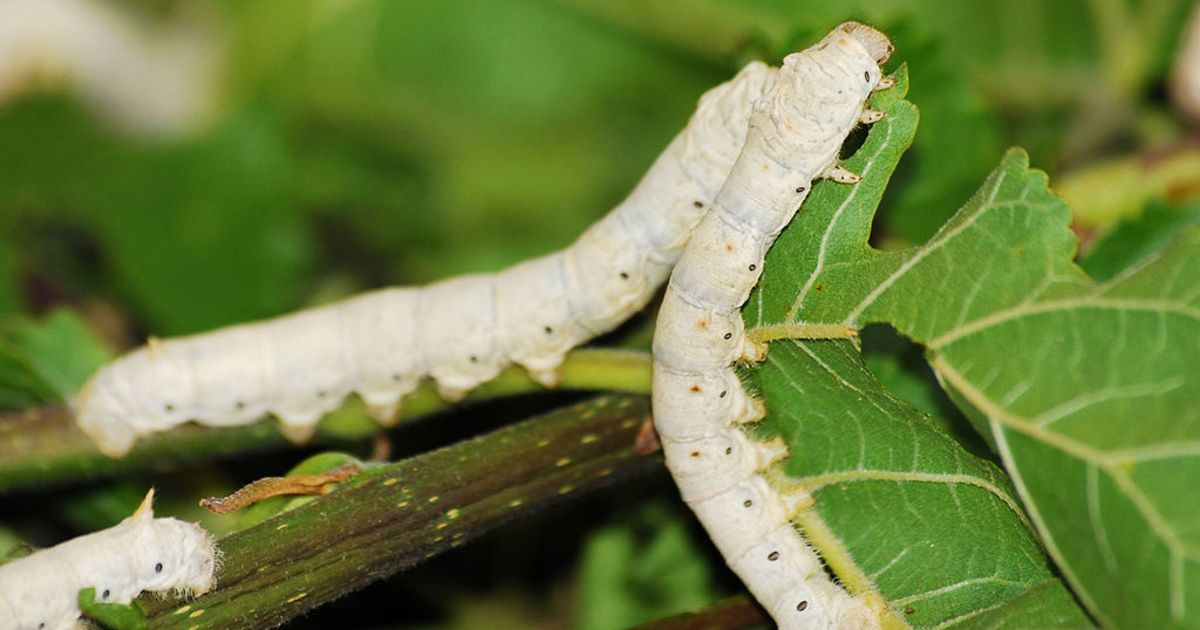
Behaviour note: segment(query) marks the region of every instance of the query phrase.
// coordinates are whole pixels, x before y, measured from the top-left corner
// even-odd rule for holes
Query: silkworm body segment
[[[882,33],[856,23],[839,26],[813,48],[787,56],[770,89],[754,107],[746,144],[710,211],[695,229],[670,279],[654,338],[653,413],[668,465],[684,497],[704,525],[723,556],[781,628],[874,627],[878,621],[868,606],[828,579],[819,557],[790,523],[794,513],[812,499],[803,492],[785,492],[768,481],[764,471],[787,452],[781,443],[758,444],[739,427],[762,416],[762,408],[743,390],[733,369],[734,362],[762,360],[766,348],[745,337],[740,309],[760,276],[767,249],[797,211],[818,176],[853,182],[857,178],[838,166],[838,153],[845,138],[861,120],[879,120],[878,113],[865,111],[866,98],[882,83],[880,65],[892,48]]]
[[[334,304],[262,322],[240,325],[198,335],[148,343],[100,369],[71,401],[78,424],[110,457],[126,454],[139,437],[193,420],[212,426],[241,425],[271,413],[279,418],[284,435],[298,442],[310,437],[320,416],[339,406],[349,393],[358,393],[379,420],[394,419],[400,398],[431,377],[442,396],[453,402],[512,363],[524,366],[536,380],[550,387],[558,382],[558,368],[568,350],[614,327],[642,308],[669,274],[693,228],[704,215],[744,142],[750,109],[774,75],[774,70],[756,61],[733,79],[705,94],[687,127],[675,138],[628,198],[565,250],[518,264],[498,273],[462,276],[421,287],[383,289]]]

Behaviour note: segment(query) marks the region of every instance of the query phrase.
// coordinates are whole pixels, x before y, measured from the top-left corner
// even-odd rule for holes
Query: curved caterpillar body
[[[779,441],[766,444],[753,441],[738,426],[762,418],[762,406],[744,391],[732,366],[738,360],[761,361],[766,349],[745,338],[740,308],[759,278],[767,249],[796,212],[816,176],[851,182],[858,178],[837,166],[838,152],[847,135],[860,122],[878,121],[880,114],[865,109],[865,100],[883,82],[879,66],[893,50],[885,35],[866,26],[846,22],[809,50],[787,56],[768,93],[755,105],[746,144],[709,213],[696,229],[671,277],[657,323],[654,344],[653,411],[669,467],[685,501],[691,506],[731,567],[782,628],[875,628],[875,615],[862,600],[853,598],[828,578],[818,556],[791,525],[791,515],[812,500],[808,494],[780,492],[763,472],[787,452]]]
[[[153,489],[133,514],[112,528],[79,537],[0,566],[0,628],[19,630],[56,630],[74,627],[80,613],[76,599],[81,589],[95,587],[97,602],[127,604],[142,591],[184,591],[198,596],[213,587],[216,564],[215,546],[208,534],[197,525],[172,518],[154,518],[152,510]]]
[[[192,420],[213,426],[245,424],[269,413],[279,417],[283,433],[297,442],[310,437],[320,416],[339,406],[346,395],[356,391],[381,422],[394,418],[400,398],[430,376],[445,399],[454,401],[513,362],[525,367],[536,380],[550,387],[558,381],[557,369],[569,349],[613,328],[643,307],[669,274],[693,228],[703,216],[743,144],[751,106],[775,71],[756,61],[741,71],[734,79],[705,93],[686,129],[674,139],[626,201],[593,226],[567,249],[519,264],[495,274],[458,277],[419,288],[389,288],[265,322],[235,326],[200,335],[163,341],[155,340],[101,368],[71,401],[78,424],[110,457],[126,454],[138,437]]]
[[[1194,121],[1200,120],[1200,4],[1192,12],[1184,28],[1174,63],[1170,84],[1171,94],[1176,105],[1180,110]]]

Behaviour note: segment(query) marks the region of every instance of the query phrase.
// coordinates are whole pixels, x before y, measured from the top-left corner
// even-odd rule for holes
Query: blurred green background
[[[1194,199],[1200,185],[1193,130],[1167,99],[1168,71],[1193,2],[1174,0],[617,1],[613,0],[133,0],[95,4],[136,23],[145,37],[194,43],[213,64],[168,66],[162,74],[134,72],[128,93],[98,105],[88,86],[107,77],[97,52],[46,44],[32,66],[0,45],[0,409],[51,402],[71,391],[106,354],[140,342],[146,334],[175,335],[285,312],[383,285],[420,283],[469,271],[487,271],[564,246],[623,197],[687,118],[700,94],[755,57],[775,62],[847,18],[868,21],[892,35],[898,51],[891,64],[908,63],[921,122],[917,140],[887,193],[874,238],[878,246],[896,247],[923,241],[968,198],[1008,145],[1024,145],[1073,203],[1080,233],[1099,256],[1088,268],[1100,277],[1133,254],[1104,236],[1132,229],[1137,243],[1160,242],[1200,218]],[[447,626],[616,628],[702,603],[734,588],[661,477],[618,496],[603,496],[458,553],[410,578],[369,589],[337,612]],[[103,526],[137,502],[142,484],[74,491],[54,532]],[[144,128],[132,103],[155,102],[191,90],[202,114],[171,127]],[[395,611],[388,589],[411,590],[440,603],[429,610]],[[546,542],[551,558],[529,564],[530,532],[570,531]]]

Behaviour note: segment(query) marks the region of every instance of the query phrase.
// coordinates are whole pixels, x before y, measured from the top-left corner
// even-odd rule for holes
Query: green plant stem
[[[0,492],[162,467],[164,461],[173,466],[288,446],[271,419],[240,427],[216,428],[188,424],[145,438],[124,458],[114,459],[103,456],[73,422],[66,407],[46,407],[0,416]],[[615,350],[587,349],[573,352],[564,363],[562,389],[598,390],[649,393],[651,363],[647,353]],[[366,416],[356,398],[321,422],[313,443],[326,446],[343,446],[368,439],[384,429]],[[468,399],[477,400],[543,390],[520,368],[512,367],[476,390]],[[428,384],[404,398],[402,423],[412,421],[448,407]]]
[[[326,602],[468,542],[519,517],[660,464],[660,458],[635,452],[635,436],[649,416],[649,402],[644,396],[607,395],[467,441],[392,464],[368,467],[327,496],[219,540],[218,545],[223,558],[216,590],[189,602],[146,595],[139,599],[150,628],[261,628],[277,626]]]
[[[760,607],[744,594],[718,602],[703,610],[681,614],[651,622],[638,627],[637,630],[734,630],[744,628],[755,628],[768,626],[770,622]]]

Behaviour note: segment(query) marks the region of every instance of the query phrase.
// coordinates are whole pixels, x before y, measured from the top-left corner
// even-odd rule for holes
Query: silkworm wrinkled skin
[[[853,597],[829,578],[818,555],[792,526],[791,517],[799,508],[811,506],[811,496],[794,490],[785,493],[762,473],[787,453],[782,442],[759,443],[743,432],[741,426],[764,416],[763,406],[744,391],[734,370],[735,361],[762,361],[767,349],[745,337],[740,308],[759,279],[767,249],[797,211],[818,176],[852,183],[858,178],[838,166],[838,152],[846,137],[861,122],[874,122],[882,116],[865,108],[868,95],[885,84],[879,66],[893,50],[884,34],[860,24],[846,22],[812,48],[787,56],[770,89],[754,107],[746,144],[711,209],[694,231],[673,273],[658,317],[654,343],[653,413],[667,462],[683,497],[701,521],[725,559],[781,628],[877,628],[877,616],[862,599]]]
[[[339,406],[348,394],[356,392],[382,423],[394,419],[399,401],[425,378],[433,378],[443,398],[454,402],[510,364],[520,364],[540,383],[553,387],[567,350],[613,328],[643,308],[670,272],[692,230],[706,212],[744,142],[749,111],[776,71],[755,61],[732,80],[705,93],[687,126],[672,142],[626,200],[564,250],[515,265],[498,273],[457,277],[423,287],[385,289],[264,322],[234,326],[199,335],[148,343],[101,368],[71,401],[77,423],[109,457],[126,454],[139,437],[193,420],[211,426],[241,425],[271,413],[280,420],[280,430],[295,442],[310,438],[320,417]]]
[[[77,598],[80,590],[92,587],[98,602],[127,604],[142,591],[166,592],[173,591],[199,595],[211,589],[215,583],[216,555],[214,543],[207,533],[197,525],[172,518],[154,518],[152,508],[153,493],[152,489],[135,513],[113,527],[73,539],[0,566],[0,628],[7,630],[56,630],[74,628],[80,615]]]

